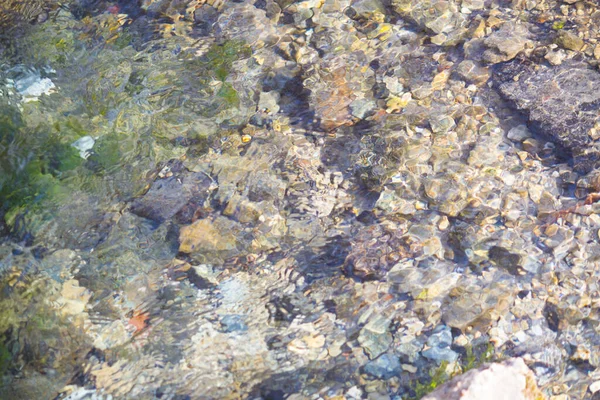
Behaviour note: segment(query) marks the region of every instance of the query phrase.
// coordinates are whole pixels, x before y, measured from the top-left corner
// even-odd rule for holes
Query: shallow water
[[[417,399],[451,377],[489,361],[522,356],[549,399],[591,398],[600,372],[598,329],[598,207],[593,196],[597,184],[592,155],[578,153],[577,137],[559,138],[551,107],[570,107],[580,99],[565,131],[589,122],[577,110],[593,114],[598,108],[590,88],[564,85],[539,101],[535,90],[511,87],[533,62],[552,79],[556,56],[584,71],[595,69],[593,44],[585,34],[586,48],[553,38],[563,29],[594,31],[594,5],[528,5],[498,1],[250,1],[75,1],[63,4],[33,0],[16,7],[0,0],[0,192],[0,267],[2,289],[0,293],[0,397],[8,399],[83,399],[332,398]],[[535,108],[538,101],[549,103],[547,116]]]

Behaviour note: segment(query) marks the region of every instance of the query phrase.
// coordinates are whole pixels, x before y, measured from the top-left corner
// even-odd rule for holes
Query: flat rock
[[[235,222],[224,217],[218,217],[214,219],[202,219],[182,228],[180,232],[180,246],[179,251],[188,254],[195,254],[202,257],[203,259],[212,260],[213,256],[220,256],[229,257],[236,253],[238,244],[239,244],[237,235],[241,231]]]
[[[565,49],[575,51],[579,51],[583,48],[584,44],[585,44],[583,40],[573,33],[566,31],[560,31],[557,38],[556,43],[561,47]]]
[[[189,195],[183,186],[175,177],[166,179],[162,179],[155,181],[147,193],[142,197],[135,200],[132,204],[132,212],[140,216],[159,222],[163,222],[177,213],[188,201]]]
[[[181,211],[192,213],[206,201],[212,190],[211,183],[211,179],[203,173],[185,173],[180,176],[174,176],[164,179],[157,179],[152,185],[145,195],[133,201],[131,207],[131,211],[136,215],[161,223],[171,218]]]
[[[389,379],[394,376],[398,375],[401,371],[401,365],[397,356],[390,354],[383,354],[378,358],[366,364],[364,368],[364,372],[368,374],[376,377],[382,379]]]
[[[426,400],[501,400],[505,399],[518,400],[542,400],[546,398],[538,387],[533,373],[521,358],[513,358],[500,363],[488,364],[460,375],[439,387],[439,388],[421,399]]]
[[[515,107],[528,115],[531,129],[546,136],[572,153],[575,171],[586,173],[600,165],[600,145],[595,125],[599,122],[600,93],[597,89],[600,84],[600,73],[576,62],[566,62],[558,66],[534,65],[517,60],[498,67],[495,76],[495,85],[503,96]]]
[[[440,44],[447,45],[452,45],[457,43],[464,38],[467,31],[468,20],[465,14],[459,13],[459,7],[456,1],[440,0],[392,0],[391,5],[395,12],[403,17],[408,19],[419,26],[434,34],[443,34]]]
[[[488,68],[482,67],[478,65],[472,60],[464,60],[458,65],[457,69],[457,73],[464,79],[477,85],[482,85],[488,81],[490,74]]]
[[[523,25],[510,23],[506,23],[497,31],[484,40],[484,44],[487,49],[483,54],[483,58],[485,62],[492,64],[508,61],[516,57],[518,53],[525,49],[531,42],[528,38],[530,32]]]

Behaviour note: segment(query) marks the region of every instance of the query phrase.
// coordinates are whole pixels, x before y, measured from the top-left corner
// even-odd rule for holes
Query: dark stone
[[[552,331],[557,332],[559,331],[560,321],[556,305],[550,302],[546,302],[546,304],[543,310],[543,314],[548,324],[548,326]]]
[[[160,179],[154,182],[149,191],[142,197],[136,200],[132,203],[131,210],[136,215],[161,223],[175,215],[189,200],[189,194],[182,184],[174,177],[166,179]]]
[[[286,372],[275,373],[269,376],[264,380],[253,387],[247,398],[255,399],[276,400],[283,400],[290,394],[299,392],[305,383],[308,372],[307,368],[299,368],[299,369]]]
[[[262,10],[266,10],[267,8],[267,4],[266,0],[256,0],[254,4],[255,7]]]
[[[194,268],[190,268],[187,272],[187,277],[191,284],[195,286],[197,289],[202,290],[209,289],[215,286],[214,285],[214,284],[197,274]]]
[[[373,97],[377,99],[384,99],[388,97],[389,97],[390,93],[386,86],[384,82],[377,82],[373,87]]]
[[[37,246],[31,250],[32,255],[38,260],[39,260],[43,259],[48,252],[48,249],[42,246]]]
[[[531,129],[537,133],[544,135],[560,146],[562,150],[571,153],[574,169],[578,172],[586,173],[600,165],[600,141],[592,139],[589,132],[600,119],[600,90],[600,73],[584,64],[576,62],[566,62],[558,66],[537,65],[528,61],[516,60],[498,67],[494,76],[496,86],[504,98],[508,100],[514,107],[528,115]]]
[[[493,246],[488,250],[488,255],[491,261],[498,267],[504,269],[513,275],[519,276],[525,274],[524,270],[520,264],[522,263],[522,258],[520,255],[513,253],[502,247],[498,246]]]
[[[154,182],[151,187],[145,195],[133,201],[131,207],[131,211],[137,215],[159,223],[162,223],[178,214],[178,222],[183,223],[190,223],[198,209],[204,206],[210,194],[212,181],[209,177],[201,173],[185,173],[184,173],[164,179],[159,179]]]
[[[218,11],[213,7],[208,4],[204,4],[194,12],[195,29],[199,34],[204,35],[208,35],[211,31],[214,24],[217,20],[219,15]],[[259,3],[259,0],[255,5]]]

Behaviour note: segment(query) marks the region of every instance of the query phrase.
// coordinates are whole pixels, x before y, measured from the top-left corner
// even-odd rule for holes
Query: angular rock
[[[390,320],[383,317],[379,316],[368,323],[361,331],[358,338],[358,341],[362,346],[368,355],[371,360],[386,352],[393,340],[392,336],[389,331]]]
[[[205,258],[215,255],[221,255],[225,257],[231,256],[236,253],[237,247],[239,243],[237,235],[240,229],[235,222],[223,217],[218,217],[214,219],[202,219],[182,228],[180,234],[180,247],[178,251],[189,254],[197,254]]]
[[[350,111],[353,116],[360,119],[363,119],[369,115],[376,107],[376,103],[372,100],[359,99],[354,101],[350,104]]]
[[[439,363],[443,361],[452,362],[456,361],[458,357],[457,353],[450,349],[452,342],[452,335],[449,327],[441,325],[441,326],[436,327],[433,334],[428,338],[427,344],[430,348],[422,352],[423,356]]]
[[[498,68],[495,75],[495,84],[502,95],[518,109],[528,114],[531,127],[555,142],[572,153],[575,171],[586,173],[600,165],[600,143],[596,140],[597,134],[596,125],[600,118],[598,111],[600,107],[600,93],[597,89],[600,84],[600,73],[581,63],[573,62],[565,62],[559,66],[551,67],[543,65],[529,65],[520,61],[514,61]]]
[[[560,31],[557,38],[556,43],[561,47],[568,50],[580,51],[584,45],[584,41],[572,32],[564,31]]]
[[[478,65],[473,61],[469,60],[464,60],[458,65],[457,69],[457,73],[464,79],[477,85],[481,85],[487,82],[490,76],[488,68],[485,68]]]
[[[558,51],[549,51],[544,57],[550,64],[555,65],[560,65],[564,61],[567,56],[567,54],[564,50],[560,49],[556,50]]]
[[[212,181],[206,174],[200,173],[195,173],[182,176],[172,176],[168,178],[156,180],[145,195],[133,201],[131,207],[131,211],[135,214],[148,219],[161,223],[171,218],[181,211],[193,214],[197,208],[203,205],[212,190]]]
[[[521,358],[514,358],[500,363],[488,364],[454,378],[423,398],[423,400],[499,400],[503,399],[520,400],[542,400],[546,398],[537,385],[533,372],[529,369]]]
[[[230,333],[231,332],[240,331],[240,332],[249,330],[244,320],[244,316],[240,315],[224,315],[220,320],[221,326],[224,332]]]
[[[441,35],[441,44],[446,45],[456,44],[463,39],[467,31],[468,19],[459,10],[458,2],[443,0],[393,0],[391,3],[394,10],[402,16],[409,19],[421,27],[426,29],[434,34]]]
[[[188,195],[182,185],[174,176],[164,180],[158,180],[153,184],[148,192],[141,198],[135,200],[132,205],[132,212],[140,216],[159,222],[163,222],[177,213],[186,203],[188,199]]]
[[[389,354],[383,354],[378,358],[366,364],[364,368],[365,372],[380,379],[388,379],[394,376],[399,374],[401,371],[401,365],[399,360],[396,356]]]
[[[516,142],[521,142],[531,137],[531,133],[527,127],[526,125],[520,125],[518,126],[513,128],[508,131],[507,135],[508,139],[509,139]]]
[[[522,25],[506,23],[497,31],[484,40],[485,47],[487,48],[483,55],[483,60],[491,64],[494,64],[507,61],[516,57],[518,53],[525,49],[530,42],[528,38],[529,33],[526,27]]]

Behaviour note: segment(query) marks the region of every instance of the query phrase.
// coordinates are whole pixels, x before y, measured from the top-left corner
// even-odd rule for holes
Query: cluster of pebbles
[[[206,134],[209,145],[200,153],[190,138],[167,138],[184,149],[175,158],[145,163],[144,190],[83,213],[93,196],[65,200],[60,213],[42,223],[19,226],[0,248],[3,289],[0,296],[0,369],[4,374],[0,393],[8,398],[96,399],[101,398],[242,398],[413,399],[439,375],[447,379],[485,361],[522,357],[548,400],[595,398],[600,390],[600,248],[599,241],[600,140],[599,109],[600,7],[593,2],[572,0],[418,0],[192,1],[144,0],[135,13],[110,2],[95,2],[85,17],[62,13],[42,25],[57,24],[66,19],[109,32],[108,19],[122,14],[117,33],[130,35],[139,48],[205,60],[215,46],[242,43],[252,51],[226,64],[227,73],[198,79],[196,97],[209,93],[236,93],[235,101],[208,118],[200,110],[189,124]],[[55,96],[69,96],[57,72]],[[159,112],[162,102],[148,102],[148,113]],[[85,10],[85,0],[71,6]]]

